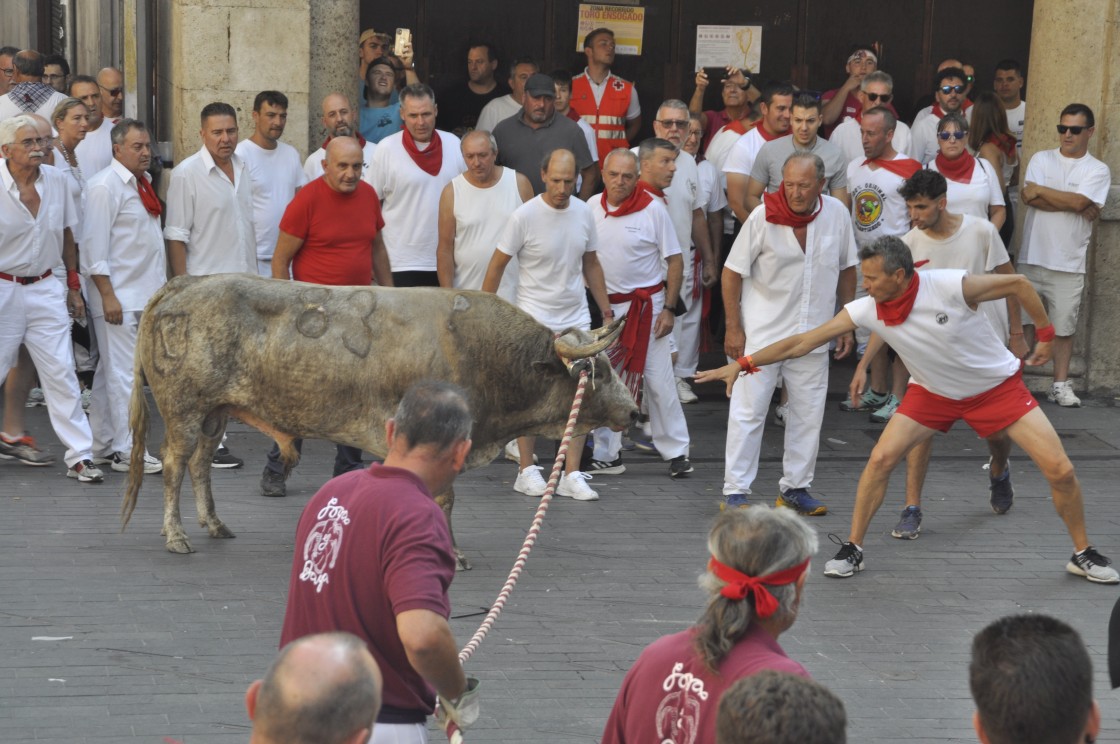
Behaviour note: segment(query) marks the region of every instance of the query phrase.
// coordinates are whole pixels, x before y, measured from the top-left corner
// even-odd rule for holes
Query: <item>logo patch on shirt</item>
[[[946,313],[942,312],[938,312],[935,317],[936,321],[939,325],[945,325],[949,319]]]
[[[612,83],[612,87],[617,91],[621,91],[624,89],[625,85],[620,79],[615,79]]]
[[[710,695],[705,689],[704,681],[690,673],[683,673],[684,663],[677,662],[668,676],[663,680],[662,688],[667,694],[663,698],[655,713],[655,727],[659,741],[683,744],[693,744],[697,741],[703,705]]]
[[[856,211],[855,209],[856,227],[863,232],[870,232],[875,230],[878,226],[882,217],[883,207],[885,196],[875,185],[869,185],[856,193],[855,199]]]
[[[317,593],[321,592],[323,586],[329,583],[329,571],[335,566],[340,550],[345,526],[350,524],[349,512],[345,507],[339,506],[337,498],[332,498],[317,514],[318,521],[309,533],[303,547],[304,566],[299,576],[299,580],[311,582],[316,588]]]

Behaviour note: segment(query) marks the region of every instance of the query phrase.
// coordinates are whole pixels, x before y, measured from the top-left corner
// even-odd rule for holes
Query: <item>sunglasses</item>
[[[873,103],[880,101],[885,104],[890,102],[894,95],[890,93],[885,94],[869,93],[865,92],[864,95]]]
[[[689,120],[675,120],[669,119],[661,120],[657,120],[657,122],[667,129],[674,129],[687,130],[689,125]]]
[[[959,131],[955,131],[951,132],[947,131],[938,132],[938,138],[944,141],[947,141],[951,138],[955,140],[963,140],[967,135],[967,133]]]
[[[1057,127],[1058,134],[1064,135],[1068,132],[1074,135],[1080,135],[1084,130],[1090,128],[1085,126],[1072,126],[1059,124]]]
[[[947,95],[954,93],[961,94],[966,90],[966,86],[962,84],[952,86],[948,85],[941,86],[939,89],[942,94]]]
[[[98,86],[107,93],[108,93],[110,97],[116,97],[122,94],[123,90],[123,87],[112,88],[108,88],[104,86]]]

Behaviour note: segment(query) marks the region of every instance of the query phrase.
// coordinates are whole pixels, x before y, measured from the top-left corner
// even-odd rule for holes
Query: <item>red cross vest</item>
[[[634,84],[612,74],[608,75],[604,92],[600,104],[596,107],[595,98],[588,75],[584,72],[572,78],[571,98],[570,105],[596,133],[597,153],[600,165],[610,151],[619,147],[628,148],[629,144],[626,135],[626,113],[628,109]]]

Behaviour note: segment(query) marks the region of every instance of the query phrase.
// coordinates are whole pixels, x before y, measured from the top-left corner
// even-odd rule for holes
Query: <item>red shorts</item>
[[[919,385],[911,383],[897,411],[924,426],[944,433],[948,431],[957,420],[963,419],[980,436],[985,438],[1011,425],[1037,406],[1037,401],[1023,383],[1021,369],[1013,375],[995,387],[981,394],[960,400],[950,399],[931,392]]]

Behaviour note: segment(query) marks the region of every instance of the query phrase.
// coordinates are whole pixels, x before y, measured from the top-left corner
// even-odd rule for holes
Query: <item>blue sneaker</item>
[[[827,505],[811,496],[806,488],[794,488],[781,493],[776,501],[776,506],[795,509],[802,516],[819,516],[827,514]]]
[[[660,454],[653,442],[651,438],[640,432],[636,432],[630,437],[635,450],[645,453],[660,456]]]
[[[902,512],[900,520],[891,533],[892,537],[900,539],[917,539],[921,530],[922,513],[920,507],[914,506],[907,506]]]
[[[720,512],[729,509],[745,509],[751,506],[746,494],[740,493],[727,494],[724,499],[720,504]]]

